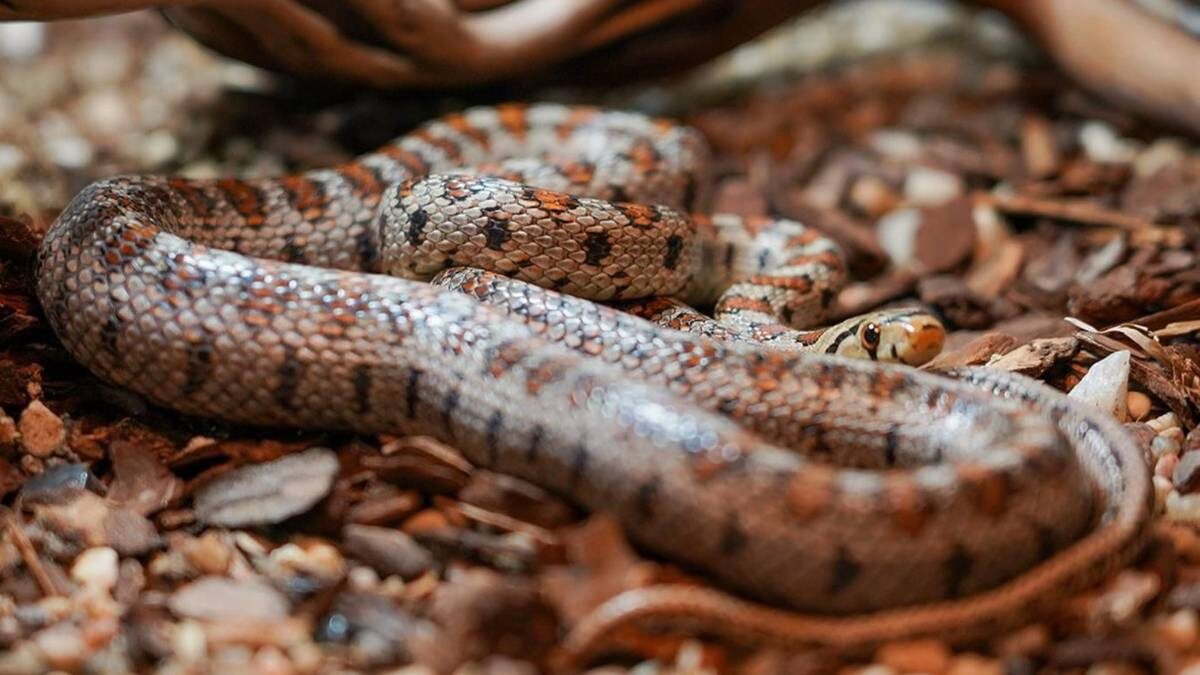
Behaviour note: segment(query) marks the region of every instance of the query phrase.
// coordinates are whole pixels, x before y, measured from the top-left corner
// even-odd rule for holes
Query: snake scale
[[[1148,531],[1153,497],[1141,452],[1113,421],[1021,376],[969,368],[942,377],[872,360],[920,363],[941,346],[941,326],[920,312],[890,312],[852,319],[826,331],[797,330],[819,322],[845,272],[831,243],[795,222],[688,217],[680,209],[705,200],[707,150],[696,131],[636,114],[548,104],[473,108],[429,123],[380,150],[338,167],[274,179],[202,181],[150,176],[116,177],[89,185],[60,214],[40,249],[36,287],[49,321],[69,351],[97,375],[181,412],[255,424],[433,435],[457,446],[475,463],[543,485],[589,509],[610,512],[644,549],[695,568],[763,605],[696,587],[658,587],[621,593],[576,627],[570,643],[587,652],[617,625],[646,617],[690,619],[749,637],[851,646],[928,633],[965,640],[1021,622],[1061,594],[1091,582],[1136,554]],[[666,295],[715,305],[715,322]]]

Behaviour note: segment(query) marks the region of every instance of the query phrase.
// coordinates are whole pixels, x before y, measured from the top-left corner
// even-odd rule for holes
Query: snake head
[[[919,366],[931,360],[940,352],[945,340],[945,329],[938,319],[923,309],[902,309],[884,310],[852,318],[828,329],[819,341],[817,351],[849,357]]]

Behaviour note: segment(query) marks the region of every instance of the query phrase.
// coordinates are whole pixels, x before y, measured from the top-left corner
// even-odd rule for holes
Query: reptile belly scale
[[[147,176],[110,178],[87,187],[60,215],[41,246],[36,287],[50,322],[70,352],[99,376],[176,410],[243,423],[434,435],[460,448],[473,462],[552,488],[588,509],[610,511],[643,548],[705,572],[724,586],[779,610],[696,588],[643,589],[618,596],[578,627],[572,643],[584,651],[623,621],[650,616],[716,619],[751,637],[851,645],[928,633],[967,638],[1025,620],[1044,603],[1093,580],[1136,554],[1149,526],[1152,495],[1141,452],[1113,421],[1023,377],[969,368],[948,379],[877,361],[924,362],[942,345],[941,325],[919,311],[886,311],[815,331],[845,274],[841,256],[828,240],[792,221],[692,217],[682,210],[705,200],[707,150],[695,131],[635,114],[546,104],[476,108],[431,122],[385,148],[338,167],[274,179],[201,181]],[[668,297],[714,306],[715,321]]]

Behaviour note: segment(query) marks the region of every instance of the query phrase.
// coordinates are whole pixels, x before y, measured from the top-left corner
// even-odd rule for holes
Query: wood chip
[[[48,409],[41,401],[33,401],[24,410],[18,423],[22,444],[26,450],[36,457],[48,457],[61,447],[66,437],[65,426],[61,418]]]
[[[1071,358],[1078,351],[1079,342],[1073,337],[1036,340],[1015,349],[989,364],[991,367],[1012,372],[1017,372],[1032,377],[1040,377],[1054,366]]]
[[[276,620],[286,618],[289,610],[289,603],[283,595],[266,583],[250,579],[238,581],[226,577],[208,576],[183,586],[171,595],[168,604],[172,612],[182,617],[219,621],[251,619],[264,620]]]
[[[183,489],[182,481],[171,473],[152,451],[126,441],[115,441],[109,450],[115,476],[107,494],[109,499],[142,515],[150,515],[166,507]]]
[[[195,508],[197,519],[208,524],[235,527],[277,523],[308,510],[328,493],[339,468],[337,456],[328,448],[314,448],[270,462],[242,467],[220,476],[198,490],[195,495]]]
[[[343,541],[348,554],[371,566],[384,575],[394,574],[406,580],[414,578],[426,572],[434,566],[435,561],[431,553],[402,531],[390,528],[384,528],[359,525],[347,525],[342,531]]]

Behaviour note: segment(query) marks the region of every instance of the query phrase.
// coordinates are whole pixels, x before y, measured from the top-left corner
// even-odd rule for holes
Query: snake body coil
[[[852,644],[932,632],[964,637],[1025,619],[1031,609],[1127,560],[1139,547],[1149,521],[1150,489],[1141,454],[1112,421],[1021,377],[968,369],[959,382],[902,368],[807,351],[920,362],[941,339],[927,319],[901,312],[857,319],[823,333],[793,330],[819,321],[842,274],[840,258],[825,240],[793,222],[694,221],[675,209],[703,198],[705,149],[695,132],[631,114],[541,104],[475,109],[429,124],[394,144],[344,166],[276,179],[199,181],[137,176],[98,181],[76,197],[50,229],[40,253],[37,288],[48,318],[69,351],[98,375],[179,411],[248,423],[435,435],[459,447],[473,461],[559,491],[587,508],[608,511],[647,549],[705,570],[731,588],[815,616],[784,615],[695,589],[619,597],[585,633],[633,615],[705,613],[767,637]],[[670,300],[635,300],[662,293],[715,303],[718,324],[690,314]],[[671,330],[573,296],[618,301],[692,332]],[[384,271],[424,280],[441,271],[436,284],[375,274]]]

